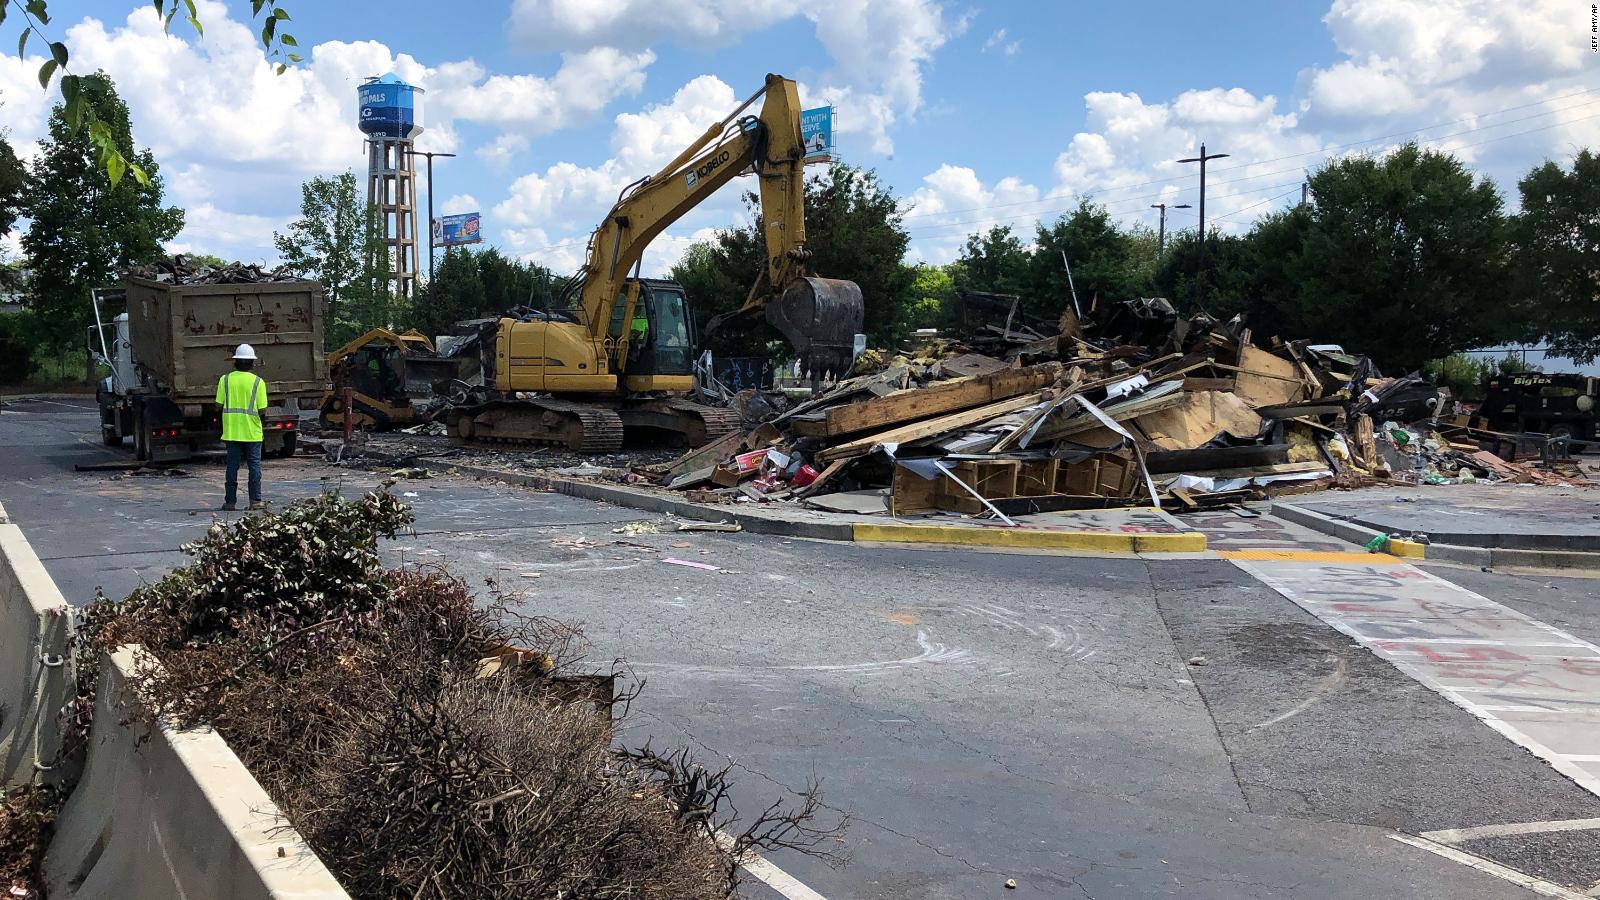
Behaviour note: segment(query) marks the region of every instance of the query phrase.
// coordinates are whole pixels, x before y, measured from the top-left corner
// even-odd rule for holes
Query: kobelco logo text
[[[730,159],[730,151],[724,149],[723,151],[697,168],[686,172],[686,185],[690,188],[695,187],[700,179],[712,173]]]

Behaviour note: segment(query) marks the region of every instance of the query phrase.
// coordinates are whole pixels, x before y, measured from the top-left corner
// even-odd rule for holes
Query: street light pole
[[[1206,164],[1210,159],[1225,158],[1230,154],[1207,154],[1205,144],[1200,145],[1200,155],[1196,157],[1180,159],[1178,163],[1199,163],[1200,168],[1199,218],[1199,273],[1197,297],[1203,309],[1206,237],[1205,224],[1205,188]]]
[[[1159,204],[1152,204],[1150,208],[1157,208],[1159,212],[1158,239],[1158,259],[1164,254],[1164,234],[1166,213],[1169,207],[1167,204],[1161,203]],[[1172,209],[1187,209],[1192,207],[1188,204],[1177,204],[1170,207]]]
[[[427,214],[429,222],[429,238],[428,242],[429,254],[429,289],[431,294],[432,285],[434,278],[434,266],[435,246],[434,242],[433,177],[432,173],[434,157],[456,157],[454,153],[426,152],[414,152],[413,155],[419,155],[426,158],[427,190],[428,197],[427,206]]]

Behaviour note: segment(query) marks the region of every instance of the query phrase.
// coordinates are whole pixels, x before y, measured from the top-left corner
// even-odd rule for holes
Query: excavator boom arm
[[[799,129],[799,104],[795,82],[770,74],[759,97],[765,96],[759,116],[717,124],[658,173],[627,190],[592,236],[584,269],[581,302],[587,322],[598,337],[607,328],[628,276],[656,236],[739,174],[755,166],[769,256],[763,277],[778,289],[799,275],[803,265],[805,234],[803,200],[804,148]]]

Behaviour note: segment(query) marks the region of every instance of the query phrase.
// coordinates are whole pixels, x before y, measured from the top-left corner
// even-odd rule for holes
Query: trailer
[[[97,389],[103,441],[115,447],[131,436],[138,461],[171,462],[186,460],[199,451],[221,446],[221,408],[215,401],[220,376],[233,368],[232,355],[237,344],[251,343],[260,359],[254,370],[267,381],[270,402],[265,419],[263,455],[290,457],[295,452],[301,408],[314,409],[327,387],[323,339],[322,289],[316,281],[301,280],[248,283],[171,283],[130,276],[125,282],[126,311],[112,319],[110,341],[101,318],[101,302],[114,299],[115,291],[94,292],[99,347],[90,348],[112,372]]]

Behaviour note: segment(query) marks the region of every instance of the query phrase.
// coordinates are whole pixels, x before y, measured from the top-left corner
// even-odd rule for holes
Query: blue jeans
[[[248,489],[250,502],[259,502],[262,498],[262,442],[225,441],[227,455],[225,505],[233,505],[237,504],[238,484],[238,474],[242,457],[248,463]]]

